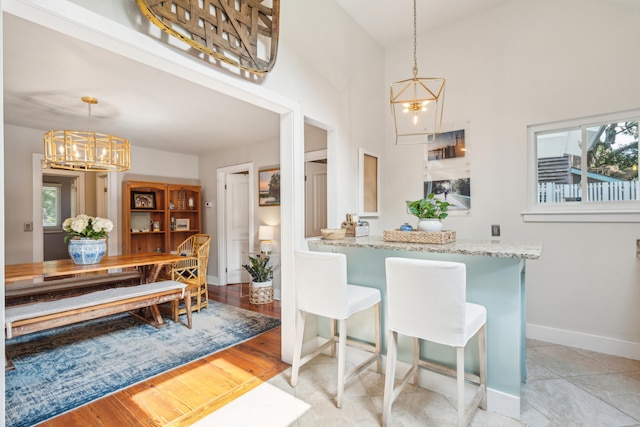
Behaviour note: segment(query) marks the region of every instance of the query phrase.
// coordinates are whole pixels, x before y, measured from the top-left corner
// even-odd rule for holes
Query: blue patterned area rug
[[[193,329],[189,330],[184,324],[176,324],[168,319],[169,326],[158,330],[127,314],[121,314],[11,339],[6,342],[6,352],[13,360],[16,370],[5,374],[5,417],[6,427],[31,426],[164,372],[247,340],[280,326],[280,320],[210,300],[209,308],[193,314]],[[186,317],[181,315],[181,321],[186,322]]]

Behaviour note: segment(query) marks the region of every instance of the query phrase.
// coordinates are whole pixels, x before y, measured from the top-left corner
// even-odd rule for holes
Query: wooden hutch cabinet
[[[193,234],[201,233],[201,213],[200,186],[134,181],[124,181],[122,194],[123,218],[123,253],[166,252],[174,251],[180,243]]]

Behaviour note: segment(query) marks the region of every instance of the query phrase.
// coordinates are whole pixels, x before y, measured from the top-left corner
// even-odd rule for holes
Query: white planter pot
[[[442,232],[443,228],[443,225],[440,219],[419,219],[417,226],[417,230],[425,232]]]
[[[252,286],[255,288],[260,288],[271,287],[272,285],[272,280],[267,280],[269,281],[261,282],[252,282]]]

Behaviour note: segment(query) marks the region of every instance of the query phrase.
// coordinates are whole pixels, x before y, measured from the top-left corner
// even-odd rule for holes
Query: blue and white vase
[[[106,252],[106,239],[78,238],[80,239],[71,239],[68,243],[68,251],[70,256],[74,263],[78,265],[97,264],[101,261]]]

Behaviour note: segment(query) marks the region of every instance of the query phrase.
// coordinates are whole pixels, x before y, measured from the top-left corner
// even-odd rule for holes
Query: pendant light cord
[[[414,80],[417,76],[418,71],[417,64],[417,32],[416,27],[417,29],[416,6],[416,0],[413,1],[414,11],[414,17],[413,15],[414,21],[413,20],[414,32],[413,34],[414,38],[414,66],[413,68]]]

